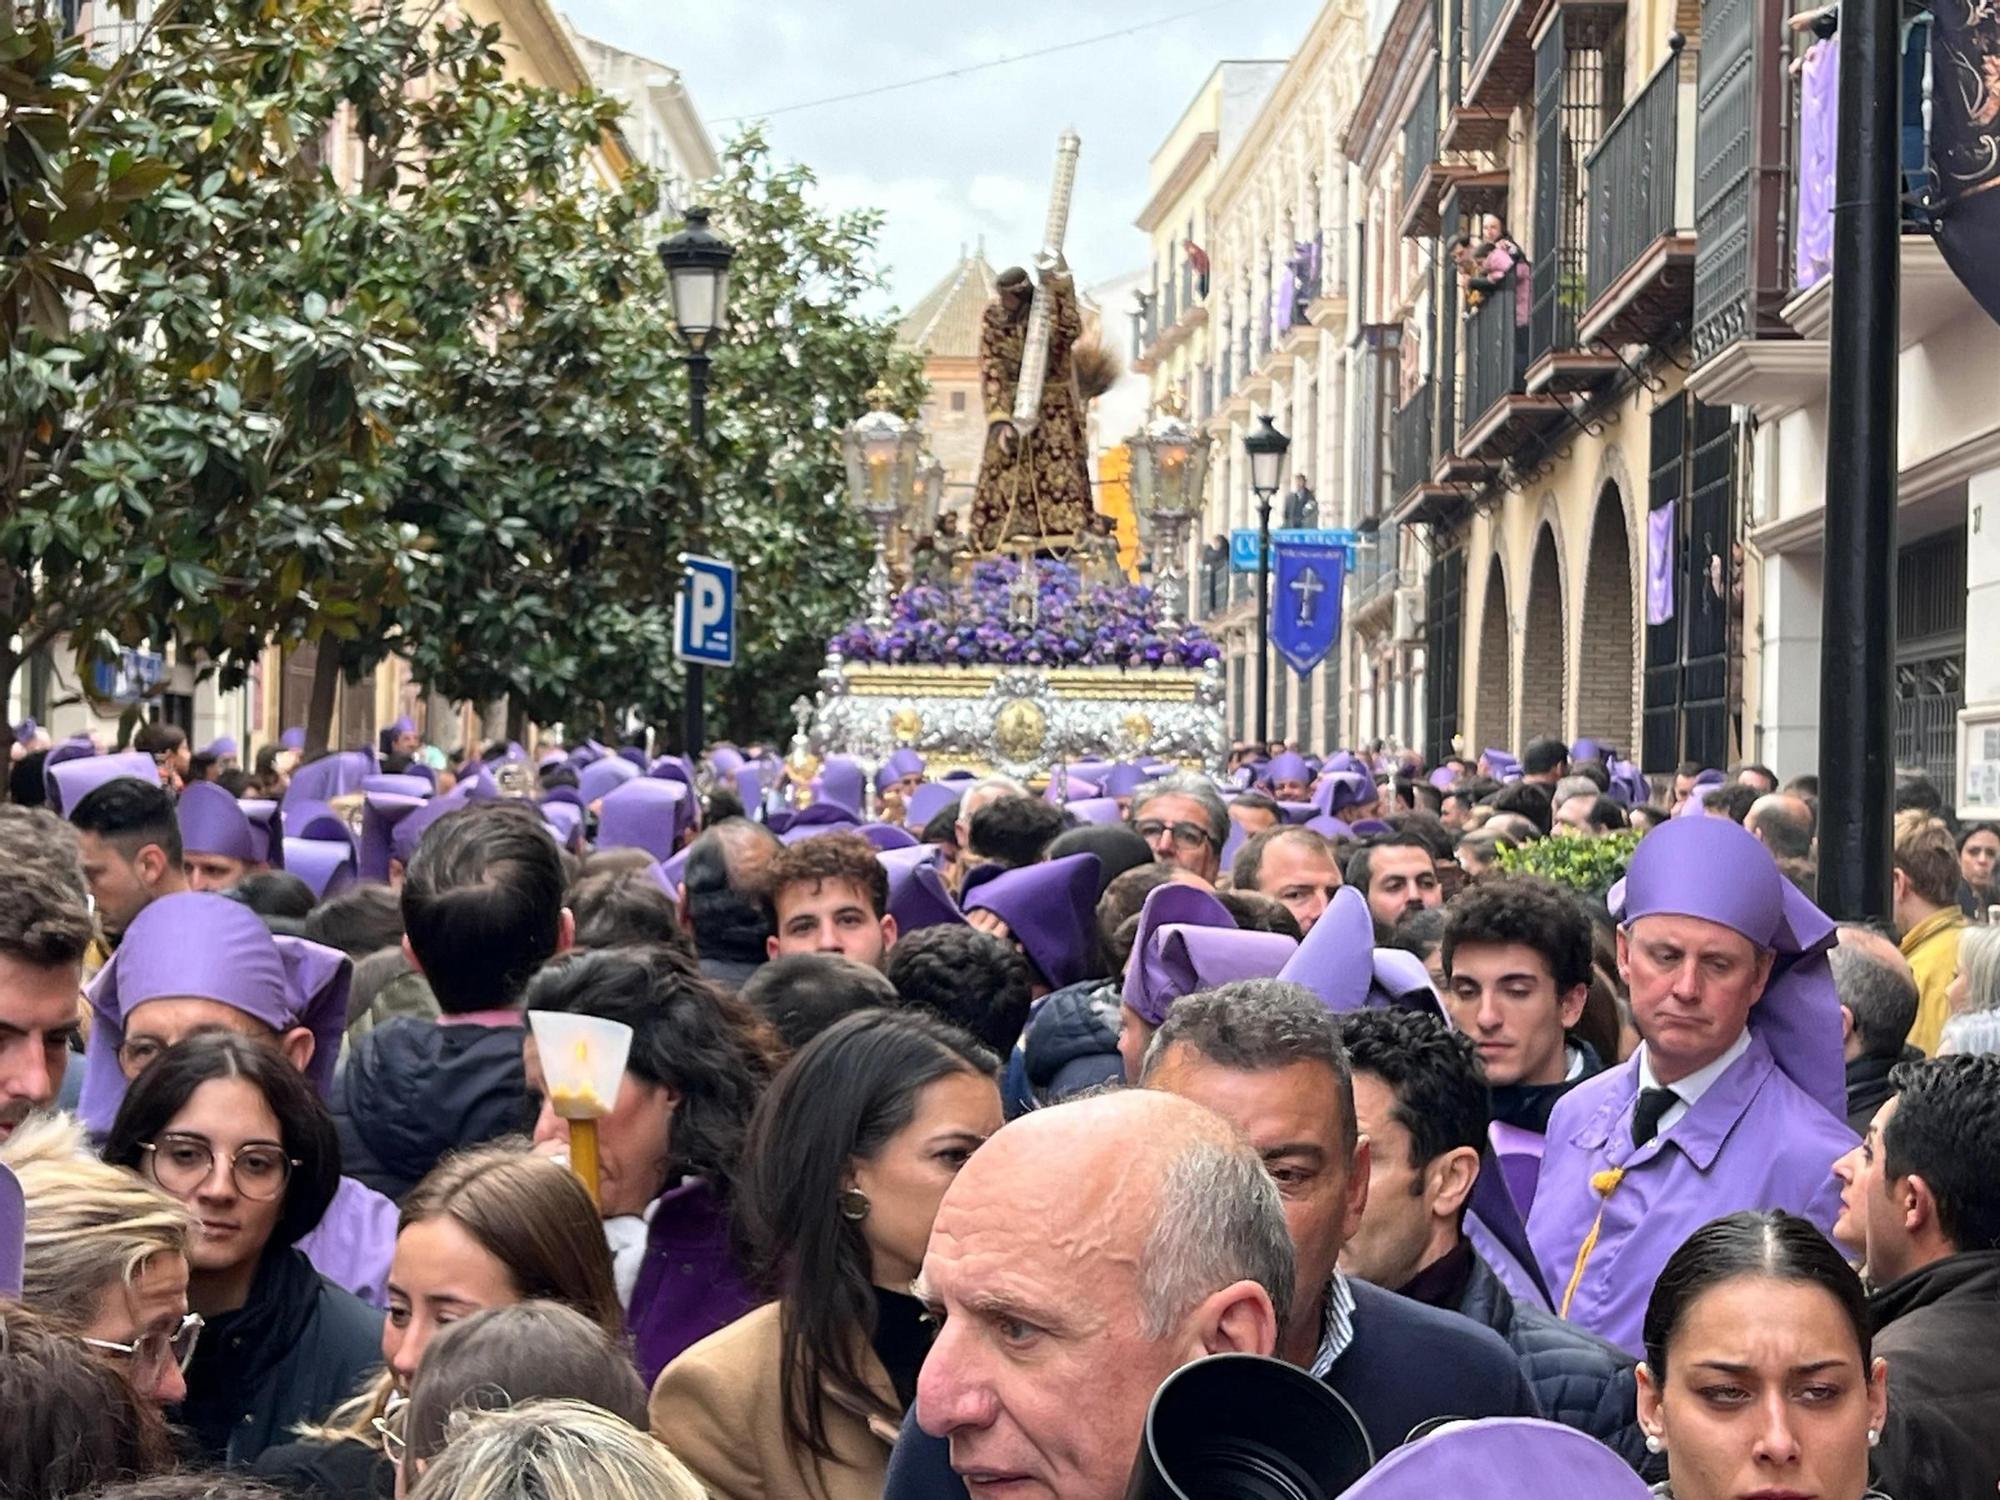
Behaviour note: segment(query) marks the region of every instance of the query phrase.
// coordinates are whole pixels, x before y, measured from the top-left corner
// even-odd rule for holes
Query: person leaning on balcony
[[[1499,291],[1511,281],[1515,299],[1515,322],[1517,329],[1525,328],[1529,321],[1532,298],[1532,281],[1528,256],[1507,232],[1504,222],[1499,215],[1490,213],[1481,218],[1481,234],[1488,247],[1481,260],[1481,274],[1468,279],[1468,287],[1482,292]]]

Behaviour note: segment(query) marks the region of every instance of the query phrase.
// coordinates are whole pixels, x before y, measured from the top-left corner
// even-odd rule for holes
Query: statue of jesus
[[[1026,270],[1011,267],[997,278],[998,295],[984,313],[980,345],[982,392],[989,428],[971,512],[972,543],[985,554],[1019,543],[1047,552],[1072,550],[1093,511],[1082,401],[1072,369],[1072,353],[1084,330],[1072,278],[1059,261],[1038,267],[1054,306],[1039,419],[1023,434],[1012,421],[1034,289]]]

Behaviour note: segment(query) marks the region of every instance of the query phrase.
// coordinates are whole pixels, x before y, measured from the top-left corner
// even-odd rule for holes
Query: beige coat
[[[651,1393],[650,1431],[692,1470],[715,1500],[762,1500],[801,1496],[801,1500],[880,1500],[898,1424],[862,1414],[860,1401],[843,1391],[825,1387],[820,1398],[827,1436],[839,1462],[818,1463],[786,1436],[781,1399],[779,1304],[768,1303],[688,1348],[662,1371]],[[885,1370],[869,1349],[862,1362],[871,1386],[893,1409],[897,1404]]]

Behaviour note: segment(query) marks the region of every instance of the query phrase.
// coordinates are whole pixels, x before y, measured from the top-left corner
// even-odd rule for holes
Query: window
[[[966,393],[962,390],[950,392],[950,407],[953,413],[963,413],[966,409]]]

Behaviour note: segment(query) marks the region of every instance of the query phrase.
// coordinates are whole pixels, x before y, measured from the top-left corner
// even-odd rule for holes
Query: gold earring
[[[842,1190],[838,1197],[838,1206],[841,1216],[849,1222],[858,1223],[866,1219],[871,1207],[870,1201],[866,1194],[857,1188],[850,1187]]]

